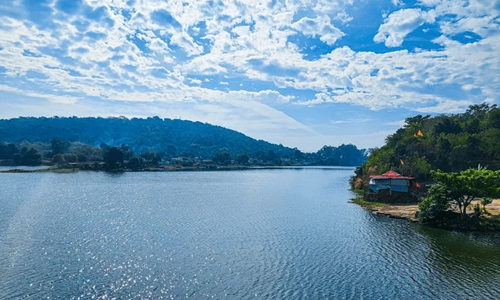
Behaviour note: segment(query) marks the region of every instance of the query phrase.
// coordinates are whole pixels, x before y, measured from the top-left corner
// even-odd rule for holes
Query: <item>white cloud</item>
[[[363,30],[364,20],[356,19],[348,12],[365,9],[353,0],[339,1],[318,0],[268,1],[161,1],[157,0],[137,1],[129,5],[125,1],[107,0],[86,0],[95,9],[104,5],[105,17],[114,21],[112,26],[101,20],[88,19],[83,14],[54,19],[53,26],[38,27],[24,19],[22,13],[0,16],[0,61],[3,91],[26,97],[73,103],[73,107],[97,99],[117,105],[139,105],[149,113],[145,105],[161,105],[166,111],[165,116],[175,116],[172,110],[165,109],[166,104],[179,107],[174,112],[257,134],[251,127],[274,128],[276,141],[282,128],[300,128],[305,133],[307,128],[272,107],[288,107],[293,104],[302,105],[305,113],[342,103],[366,107],[372,110],[403,108],[418,112],[447,112],[463,110],[467,105],[484,101],[498,102],[500,93],[500,30],[498,22],[498,1],[469,1],[421,0],[415,8],[408,8],[389,13],[373,40],[389,47],[403,46],[407,35],[426,23],[436,23],[441,35],[433,41],[440,50],[408,49],[379,53],[358,50],[360,45],[331,47],[341,42],[347,43],[354,37],[347,34],[349,26],[356,25]],[[171,18],[175,26],[152,20],[150,15],[157,10],[165,11],[164,18]],[[308,37],[315,37],[324,43],[303,44],[297,31]],[[480,35],[467,44],[454,37],[458,34]],[[313,45],[321,55],[306,57]],[[15,0],[11,5],[13,10],[22,10]],[[261,124],[259,117],[268,120]]]
[[[383,125],[392,126],[403,127],[405,124],[405,120],[400,120],[398,121],[388,122],[381,124]]]
[[[198,79],[190,79],[190,83],[199,85],[202,84],[202,81]]]
[[[138,101],[198,101],[213,93],[206,89],[194,90],[182,82],[191,75],[209,76],[224,73],[231,79],[238,78],[255,79],[272,82],[278,87],[312,91],[315,99],[278,97],[277,102],[310,105],[319,105],[323,103],[348,103],[365,106],[375,110],[384,108],[409,106],[415,109],[448,99],[442,94],[421,94],[423,90],[437,84],[457,84],[476,96],[471,101],[476,102],[486,98],[495,98],[499,88],[493,84],[497,79],[494,70],[498,70],[498,56],[494,55],[498,42],[495,35],[475,44],[463,45],[444,36],[434,41],[447,47],[444,51],[422,51],[414,54],[405,50],[387,53],[356,52],[347,47],[338,48],[316,60],[305,60],[297,47],[287,40],[294,32],[286,27],[294,27],[305,34],[315,35],[314,30],[328,43],[332,43],[341,36],[338,32],[331,38],[321,33],[326,28],[334,31],[329,16],[319,15],[314,18],[305,17],[292,24],[293,15],[284,9],[301,7],[296,4],[274,7],[273,14],[256,4],[244,6],[251,19],[238,18],[239,14],[234,5],[225,5],[222,13],[233,15],[235,19],[211,24],[204,40],[210,43],[208,52],[200,55],[202,49],[186,31],[190,25],[197,24],[189,17],[195,15],[210,20],[214,15],[200,13],[199,7],[206,4],[191,3],[185,7],[162,3],[146,8],[140,2],[134,9],[147,16],[155,8],[167,9],[182,26],[182,30],[171,35],[177,46],[183,48],[190,57],[180,61],[173,53],[166,39],[151,30],[148,18],[133,17],[133,22],[127,23],[121,15],[110,11],[110,15],[115,21],[115,25],[104,40],[92,44],[75,41],[68,49],[68,55],[78,63],[70,68],[80,73],[81,77],[69,76],[66,65],[53,56],[39,53],[39,47],[61,48],[61,41],[53,38],[49,30],[41,31],[28,27],[22,22],[7,18],[1,21],[12,29],[1,35],[0,42],[5,48],[0,60],[10,76],[21,76],[32,70],[47,75],[48,79],[32,79],[32,83],[57,88],[61,95],[73,93],[113,100]],[[432,21],[432,14],[418,9],[406,9],[390,14],[380,29],[388,34],[386,43],[401,44],[405,32],[424,21]],[[132,35],[140,37],[151,52],[144,53],[126,38]],[[22,55],[23,48],[38,53],[41,57],[27,57]],[[248,63],[252,60],[260,61],[265,70]],[[191,38],[184,44],[175,41],[182,36]],[[130,89],[125,91],[113,90],[124,84]],[[74,31],[60,31],[71,39]],[[341,7],[330,6],[332,11],[341,12]],[[253,26],[242,24],[247,21],[256,22]],[[14,45],[11,41],[23,41],[21,45]],[[445,9],[438,5],[437,11],[441,13]],[[117,46],[114,50],[108,47],[108,43]],[[478,65],[473,56],[481,58]],[[492,72],[482,72],[486,67]],[[111,59],[118,54],[121,58]],[[241,24],[233,28],[231,24]],[[189,81],[195,85],[199,81]],[[412,104],[418,99],[419,104]],[[280,69],[284,71],[272,73]],[[483,11],[478,8],[473,11]]]
[[[417,112],[426,113],[433,113],[437,111],[439,112],[446,113],[458,113],[462,112],[468,108],[471,104],[472,106],[473,102],[465,100],[458,101],[444,100],[440,100],[442,101],[438,101],[438,104],[434,106],[430,107],[423,107],[415,109]]]
[[[9,92],[14,93],[19,95],[23,95],[28,97],[45,99],[55,103],[62,104],[73,104],[81,100],[81,98],[68,95],[60,95],[46,94],[27,90],[23,90],[12,87],[4,84],[0,84],[0,91]]]
[[[374,110],[403,107],[418,111],[425,110],[429,112],[442,113],[450,112],[446,107],[437,103],[451,103],[465,97],[469,98],[468,103],[477,103],[489,98],[498,99],[499,87],[492,82],[499,82],[500,58],[495,54],[499,46],[498,37],[485,39],[476,43],[464,45],[457,42],[449,42],[444,51],[427,51],[412,53],[404,50],[380,54],[355,52],[347,48],[336,49],[316,62],[308,64],[306,77],[301,80],[282,82],[293,88],[322,90],[327,86],[327,90],[316,93],[314,98],[295,102],[300,105],[315,106],[325,103],[348,103],[368,107]],[[465,102],[461,102],[453,112],[464,108]]]
[[[418,0],[418,3],[425,6],[430,7],[434,7],[439,4],[442,3],[442,0]]]
[[[450,14],[455,14],[456,18],[451,20],[445,19],[440,22],[441,32],[446,35],[450,36],[469,31],[477,34],[484,38],[498,33],[500,29],[500,25],[498,22],[498,17],[500,13],[500,2],[495,6],[493,1],[480,2],[480,1],[465,2],[461,1],[457,1],[455,2],[439,4],[435,9],[438,16],[446,16]]]
[[[395,6],[399,6],[404,3],[400,0],[391,0],[392,4]]]
[[[170,41],[172,45],[176,45],[184,49],[186,52],[188,56],[198,55],[202,53],[203,53],[203,47],[195,43],[192,37],[190,36],[185,32],[181,32],[173,35]]]
[[[350,119],[340,120],[331,120],[329,123],[333,125],[344,124],[351,124],[355,125],[359,123],[365,123],[370,121],[372,119],[368,118],[348,118]]]
[[[425,23],[434,23],[435,19],[434,12],[430,11],[427,12],[420,9],[402,9],[389,15],[384,22],[379,28],[378,33],[374,36],[374,41],[378,43],[384,42],[387,47],[396,47],[401,46],[406,36],[414,30]]]
[[[322,15],[324,16],[319,16],[313,19],[311,18],[305,17],[289,26],[305,35],[315,37],[319,35],[320,40],[328,44],[328,45],[332,45],[345,34],[342,31],[332,25],[329,16]]]

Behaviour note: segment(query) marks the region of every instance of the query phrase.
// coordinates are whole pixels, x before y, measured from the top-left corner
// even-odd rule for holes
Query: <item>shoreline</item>
[[[395,204],[375,203],[375,204],[367,202],[368,203],[361,203],[351,199],[351,202],[360,206],[365,209],[369,210],[375,215],[382,215],[387,216],[391,218],[407,220],[411,222],[419,222],[418,218],[415,215],[418,209],[418,204]]]
[[[223,166],[213,165],[193,166],[171,165],[164,166],[146,167],[138,169],[132,169],[122,168],[110,170],[100,169],[83,169],[76,167],[73,168],[69,167],[63,167],[47,166],[47,168],[36,169],[32,170],[15,168],[17,166],[13,166],[13,169],[5,170],[0,170],[0,173],[42,173],[46,172],[61,173],[85,172],[89,171],[94,172],[107,172],[111,173],[130,172],[171,172],[194,171],[228,171],[268,169],[304,169],[308,168],[323,169],[350,169],[355,167],[349,166],[311,166],[299,165],[277,166],[262,166],[254,165],[250,166],[240,165],[231,165]]]
[[[462,228],[456,224],[444,222],[425,223],[421,223],[416,215],[418,208],[418,204],[395,204],[377,203],[360,201],[352,198],[351,202],[360,206],[365,209],[370,211],[375,215],[379,215],[386,216],[390,218],[407,220],[413,223],[418,223],[422,225],[427,226],[450,230],[477,231],[489,231],[500,232],[500,199],[496,199],[490,204],[486,206],[487,213],[482,213],[479,219],[480,226],[474,229],[468,228]],[[473,214],[473,206],[480,201],[473,201],[468,209],[468,214]],[[458,213],[458,208],[453,206],[450,209],[451,212]]]

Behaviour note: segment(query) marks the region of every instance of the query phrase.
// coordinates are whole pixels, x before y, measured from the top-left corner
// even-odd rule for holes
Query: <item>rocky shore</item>
[[[416,213],[418,210],[418,204],[386,204],[380,205],[361,204],[361,206],[367,209],[372,211],[376,215],[384,215],[388,216],[392,218],[404,219],[408,220],[412,222],[418,222],[418,218],[416,217]]]
[[[450,215],[458,216],[458,207],[452,206],[445,214],[450,216],[425,224],[428,225],[447,229],[468,230],[477,230],[500,231],[500,199],[495,199],[492,203],[486,206],[486,212],[483,212],[477,220],[473,220],[464,225],[456,222],[459,218],[451,218]],[[385,215],[391,218],[404,219],[413,222],[419,222],[417,211],[418,211],[418,204],[388,204],[368,202],[361,202],[353,200],[353,202],[358,204],[364,208],[369,210],[376,215]],[[478,201],[474,201],[468,209],[469,216],[472,216],[474,207]]]

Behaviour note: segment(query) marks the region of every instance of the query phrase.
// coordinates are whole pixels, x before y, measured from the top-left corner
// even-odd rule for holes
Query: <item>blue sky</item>
[[[140,117],[155,116],[201,121],[234,129],[253,137],[308,151],[316,151],[324,145],[356,144],[360,147],[382,146],[386,136],[401,126],[405,118],[419,114],[459,113],[470,105],[485,102],[500,105],[500,1],[432,0],[403,1],[399,0],[347,0],[343,1],[313,0],[224,1],[218,0],[174,1],[146,0],[13,0],[0,3],[0,119],[24,116],[117,116]]]

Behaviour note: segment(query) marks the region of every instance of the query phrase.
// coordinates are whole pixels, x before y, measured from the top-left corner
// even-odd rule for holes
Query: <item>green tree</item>
[[[51,146],[52,150],[52,156],[54,156],[58,154],[62,154],[66,152],[70,146],[70,143],[67,141],[63,141],[59,139],[55,138],[50,141]]]
[[[435,185],[430,188],[428,195],[422,202],[420,202],[418,206],[420,211],[419,218],[421,220],[426,220],[431,219],[437,216],[440,212],[449,208],[450,206],[450,199],[446,187],[439,185]]]
[[[235,160],[240,164],[244,164],[248,163],[249,159],[249,156],[245,153],[240,153],[242,154],[238,154],[235,156]]]
[[[267,153],[266,160],[272,162],[270,161],[274,161],[276,157],[276,155],[274,151],[273,150],[269,150]]]
[[[304,157],[304,155],[299,149],[295,148],[294,151],[294,158],[298,160],[302,160]]]
[[[130,159],[129,159],[126,165],[126,167],[134,170],[138,169],[142,167],[143,162],[142,158],[134,156]]]
[[[32,166],[40,165],[41,163],[41,156],[39,152],[36,149],[32,148],[24,154],[21,159],[20,162],[21,165]]]
[[[2,143],[4,144],[0,144],[0,159],[13,159],[15,154],[19,153],[19,151],[15,145],[11,143]]]
[[[491,204],[493,199],[490,197],[484,197],[481,199],[481,203],[483,206],[483,210],[486,211],[486,207],[485,209],[486,205],[487,205]]]
[[[229,164],[231,160],[230,155],[229,153],[225,152],[218,152],[213,158],[212,160],[216,163],[223,164],[221,165],[225,165]]]
[[[153,151],[148,151],[146,152],[141,154],[140,156],[143,160],[144,158],[145,163],[149,165],[158,165],[158,164],[161,160],[161,156],[157,153]]]
[[[489,116],[489,125],[494,128],[499,129],[500,129],[500,108],[495,108],[491,110]]]
[[[125,144],[123,144],[119,147],[122,152],[123,152],[124,158],[124,160],[129,160],[133,157],[135,156],[133,152],[129,146]]]
[[[449,117],[445,117],[442,122],[437,124],[435,128],[435,133],[439,135],[441,133],[450,134],[454,134],[462,132],[462,129],[459,123],[455,118]]]
[[[427,161],[425,157],[418,157],[414,159],[415,171],[414,176],[417,177],[422,177],[427,178],[428,175],[431,170],[431,166]]]
[[[467,133],[472,134],[476,134],[480,132],[481,131],[481,127],[480,120],[477,118],[475,118],[465,124],[465,129]]]
[[[167,147],[166,154],[168,158],[173,158],[177,156],[177,150],[175,146],[170,145]]]
[[[446,173],[439,170],[437,171],[431,171],[431,174],[436,183],[440,186],[439,193],[439,197],[445,197],[446,199],[456,201],[459,207],[462,217],[466,216],[467,207],[475,198],[496,197],[500,195],[500,171],[494,171],[486,169],[468,169],[459,173],[455,172]],[[436,199],[438,190],[431,190],[429,193],[428,198]]]
[[[124,159],[124,155],[121,149],[116,147],[111,147],[105,154],[104,161],[105,159],[106,167],[107,169],[112,170],[121,167],[123,164]]]

